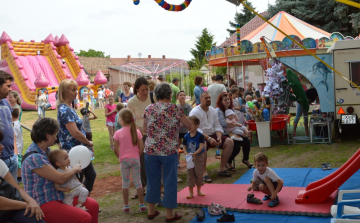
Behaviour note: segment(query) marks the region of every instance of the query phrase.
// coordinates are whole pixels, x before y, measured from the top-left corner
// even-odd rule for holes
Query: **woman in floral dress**
[[[183,111],[174,104],[171,104],[172,90],[168,83],[161,83],[155,87],[154,92],[158,103],[151,104],[145,109],[144,116],[144,125],[143,123],[144,132],[147,132],[147,138],[145,142],[145,166],[147,174],[147,191],[145,201],[149,203],[148,219],[152,219],[158,215],[159,215],[159,211],[155,210],[155,203],[161,202],[160,195],[161,170],[163,167],[163,181],[165,190],[162,204],[166,209],[166,220],[167,222],[176,220],[181,218],[181,214],[174,213],[173,209],[177,207],[177,163],[178,157],[177,153],[178,145],[178,140],[180,125],[180,121],[186,128],[190,128],[191,124]]]

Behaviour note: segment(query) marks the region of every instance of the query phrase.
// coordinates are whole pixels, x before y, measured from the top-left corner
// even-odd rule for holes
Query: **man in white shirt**
[[[211,104],[211,98],[209,92],[202,92],[200,99],[201,104],[192,109],[189,116],[196,116],[200,119],[200,123],[199,130],[201,130],[207,143],[206,143],[208,148],[209,146],[214,147],[218,145],[220,149],[223,149],[220,166],[217,173],[218,175],[230,177],[231,175],[226,169],[226,164],[230,157],[231,156],[234,144],[232,140],[226,136],[223,135],[223,129],[219,121],[218,115],[216,110],[210,106]],[[212,182],[206,171],[207,150],[205,150],[204,157],[204,170],[203,174],[205,182]]]
[[[216,108],[216,104],[218,97],[222,92],[226,92],[226,88],[224,84],[223,83],[223,76],[218,74],[218,75],[215,76],[215,82],[208,87],[207,91],[209,92],[211,99],[211,106],[214,108]]]

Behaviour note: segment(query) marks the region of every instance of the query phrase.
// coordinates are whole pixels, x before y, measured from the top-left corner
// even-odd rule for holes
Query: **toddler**
[[[85,132],[86,136],[86,137],[89,141],[93,141],[92,138],[92,133],[91,129],[90,120],[94,120],[97,119],[97,116],[91,111],[85,108],[82,108],[80,111],[80,112],[83,116],[83,119],[82,119]],[[93,147],[92,147],[88,149],[90,149],[92,153],[92,159],[94,159],[94,151]],[[90,117],[90,115],[91,114],[94,116]]]
[[[241,125],[243,124],[238,123],[238,118],[235,114],[232,109],[227,109],[225,112],[226,119],[226,123],[229,124],[235,124],[238,126],[232,127],[226,127],[225,130],[234,134],[239,135],[243,137],[249,137],[249,133],[245,126]],[[235,137],[230,137],[235,140],[242,141],[242,139],[243,138]],[[241,140],[239,140],[240,138]]]
[[[110,149],[114,149],[114,142],[113,138],[115,130],[115,117],[117,112],[116,105],[112,104],[114,103],[114,97],[113,95],[109,95],[108,98],[108,102],[109,102],[105,107],[106,127],[107,125],[109,135],[110,147]]]
[[[258,186],[258,189],[265,194],[263,201],[272,200],[268,204],[269,207],[275,207],[280,203],[279,199],[277,195],[281,190],[284,182],[272,169],[268,167],[268,157],[263,153],[261,152],[256,154],[254,160],[256,169],[254,169],[252,182],[248,189],[250,191]],[[252,198],[256,199],[255,197]]]
[[[19,122],[20,109],[16,107],[13,107],[12,116],[12,122],[15,136],[16,140],[16,144],[18,157],[18,174],[17,181],[18,183],[22,182],[21,171],[22,152],[23,150],[23,138],[22,134],[20,120]]]
[[[140,166],[140,156],[143,152],[144,148],[141,131],[136,128],[133,112],[129,109],[125,108],[119,112],[119,121],[122,127],[121,129],[115,132],[114,137],[115,142],[114,153],[119,158],[122,180],[122,190],[123,194],[124,206],[123,210],[126,214],[130,212],[129,201],[130,172],[130,169],[133,177],[134,185],[136,187],[139,200],[139,212],[145,212],[146,208],[144,204],[144,197],[140,174],[141,167]]]
[[[119,122],[119,114],[121,109],[125,108],[124,104],[120,103],[119,102],[116,106],[117,111],[118,111],[115,117],[115,131],[116,131],[122,128],[122,127]]]
[[[197,130],[200,124],[199,118],[195,116],[190,116],[189,119],[192,123],[189,133],[184,136],[183,143],[183,150],[186,156],[191,155],[193,158],[194,168],[188,169],[187,172],[187,185],[189,188],[189,195],[186,197],[189,199],[193,198],[193,188],[197,185],[197,194],[200,196],[206,196],[201,191],[201,186],[205,185],[204,184],[203,179],[203,170],[204,148],[205,144],[204,135]]]
[[[88,196],[89,192],[83,185],[76,177],[74,174],[74,177],[69,181],[64,184],[61,185],[54,183],[54,186],[56,190],[64,192],[64,196],[65,196],[64,200],[62,202],[65,204],[69,205],[73,205],[74,196],[75,197],[79,196],[78,201],[78,203],[74,206],[86,210],[86,207],[82,205],[84,204]],[[58,149],[56,149],[51,151],[50,156],[50,161],[53,166],[61,173],[67,172],[71,169],[70,164],[70,160],[68,154],[66,150]]]

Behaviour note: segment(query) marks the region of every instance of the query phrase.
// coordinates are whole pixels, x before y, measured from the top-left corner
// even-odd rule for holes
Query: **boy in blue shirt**
[[[190,116],[189,119],[192,123],[191,127],[189,131],[184,137],[182,144],[183,144],[183,150],[186,155],[192,155],[193,157],[194,168],[187,170],[187,185],[189,188],[189,195],[186,197],[189,199],[193,198],[193,188],[197,185],[197,194],[200,196],[206,196],[201,191],[201,186],[205,185],[204,184],[203,179],[203,170],[204,148],[205,144],[204,135],[197,130],[200,124],[199,118],[195,116]]]

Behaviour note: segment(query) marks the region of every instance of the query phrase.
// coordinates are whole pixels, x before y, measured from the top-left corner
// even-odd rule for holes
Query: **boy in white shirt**
[[[254,169],[252,182],[248,189],[250,191],[258,186],[259,190],[265,194],[263,201],[272,200],[268,204],[269,207],[275,207],[280,203],[279,199],[277,195],[281,190],[283,186],[284,182],[272,169],[268,167],[268,157],[263,153],[261,152],[256,154],[254,160],[256,169]],[[256,198],[252,196],[249,200],[249,194],[248,197],[248,203],[256,203],[258,204],[263,203]]]

